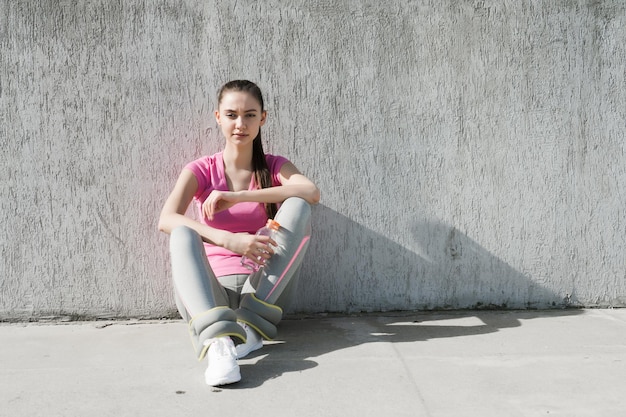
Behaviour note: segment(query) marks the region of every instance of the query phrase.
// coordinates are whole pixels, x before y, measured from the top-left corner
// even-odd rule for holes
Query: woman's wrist
[[[247,191],[243,190],[241,191],[237,191],[231,192],[231,194],[235,203],[239,203],[247,201],[246,200],[246,195]]]

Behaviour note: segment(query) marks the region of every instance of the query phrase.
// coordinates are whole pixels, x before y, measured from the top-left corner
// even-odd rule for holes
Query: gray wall
[[[625,115],[626,7],[622,1],[292,1],[38,1],[5,0],[0,3],[0,204],[1,210],[0,319],[35,319],[48,316],[155,317],[174,313],[166,236],[156,230],[158,213],[181,168],[188,161],[223,147],[213,115],[215,90],[228,79],[245,78],[257,81],[265,92],[270,119],[264,133],[267,151],[286,155],[322,188],[322,203],[314,209],[315,238],[303,269],[292,311],[306,312],[485,307],[626,306],[626,200]]]

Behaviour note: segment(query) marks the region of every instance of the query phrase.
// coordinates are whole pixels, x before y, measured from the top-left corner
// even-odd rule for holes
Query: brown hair
[[[263,149],[260,128],[258,134],[253,141],[252,166],[255,184],[259,188],[268,188],[272,187],[272,180]],[[261,112],[264,112],[264,102],[260,88],[253,82],[246,80],[234,80],[223,85],[218,94],[218,107],[225,93],[233,91],[250,93],[258,101],[261,107]],[[266,214],[268,218],[273,219],[277,212],[277,205],[274,203],[265,203],[264,205]]]

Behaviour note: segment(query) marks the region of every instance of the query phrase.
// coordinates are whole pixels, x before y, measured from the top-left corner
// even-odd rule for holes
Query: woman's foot
[[[246,343],[240,344],[236,346],[237,358],[239,359],[243,358],[252,352],[257,350],[263,347],[263,340],[261,336],[253,329],[247,324],[242,322],[237,323],[245,330],[246,336]]]
[[[205,380],[208,385],[213,386],[225,385],[235,383],[241,380],[240,369],[237,360],[237,352],[233,342],[230,337],[221,337],[216,339],[210,344],[207,355],[208,359],[208,367],[205,373]]]

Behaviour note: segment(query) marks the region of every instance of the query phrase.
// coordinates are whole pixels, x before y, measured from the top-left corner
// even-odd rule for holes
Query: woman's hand
[[[272,246],[277,246],[276,242],[268,236],[261,236],[244,233],[232,233],[226,241],[223,247],[248,258],[259,265],[264,265],[265,263],[274,253]]]
[[[238,202],[235,196],[235,192],[225,191],[213,190],[207,198],[202,205],[202,215],[212,221],[215,215],[215,214],[219,212],[227,209],[231,207]]]

